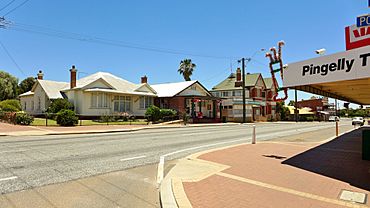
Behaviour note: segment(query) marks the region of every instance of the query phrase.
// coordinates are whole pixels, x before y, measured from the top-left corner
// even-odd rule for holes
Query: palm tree
[[[191,59],[185,59],[181,61],[180,64],[178,71],[184,77],[185,81],[191,81],[191,77],[196,66],[192,61]]]

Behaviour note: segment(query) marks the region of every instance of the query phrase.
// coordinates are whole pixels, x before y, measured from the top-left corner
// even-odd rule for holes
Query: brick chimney
[[[242,85],[242,78],[241,69],[239,68],[237,68],[236,72],[236,76],[235,87],[241,87]]]
[[[37,79],[39,80],[43,80],[44,73],[43,75],[42,70],[39,70],[38,74],[37,75]]]
[[[242,76],[241,73],[241,69],[239,68],[237,68],[236,73],[236,80],[237,82],[241,82],[242,80],[241,81]]]
[[[142,84],[147,83],[147,76],[143,76],[142,78],[141,76],[141,82]]]
[[[73,64],[72,67],[70,70],[70,87],[71,89],[75,87],[76,87],[76,80],[77,70]]]

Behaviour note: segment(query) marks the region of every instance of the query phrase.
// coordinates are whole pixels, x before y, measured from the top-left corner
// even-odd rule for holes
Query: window
[[[264,91],[262,91],[262,97],[265,98],[266,96],[266,92]]]
[[[41,110],[41,99],[39,95],[38,97],[38,105],[37,110]]]
[[[220,93],[219,95],[219,92],[212,92],[212,93],[215,97],[219,97]]]
[[[108,95],[105,93],[92,93],[91,98],[91,108],[108,108],[109,106]]]
[[[144,96],[140,97],[140,109],[146,109],[152,105],[153,105],[153,98],[151,97]]]
[[[227,91],[223,91],[222,93],[222,97],[229,97],[229,92]]]
[[[34,110],[34,101],[31,101],[31,110]]]
[[[27,102],[24,102],[24,110],[27,110]]]
[[[128,112],[132,110],[131,97],[127,96],[115,96],[114,99],[114,111],[117,112]]]
[[[233,96],[238,96],[236,97],[242,96],[242,90],[237,90],[233,92]]]

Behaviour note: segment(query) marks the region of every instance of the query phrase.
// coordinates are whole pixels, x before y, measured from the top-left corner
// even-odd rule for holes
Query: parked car
[[[354,117],[352,120],[352,125],[358,125],[363,126],[365,122],[364,118],[362,117]]]
[[[330,116],[328,121],[332,122],[339,121],[339,117],[337,116]]]

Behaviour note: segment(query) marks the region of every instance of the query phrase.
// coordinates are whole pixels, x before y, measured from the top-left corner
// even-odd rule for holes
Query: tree
[[[18,94],[22,94],[31,90],[36,81],[34,77],[29,77],[21,81],[18,87]]]
[[[67,99],[59,98],[54,100],[53,100],[48,109],[48,113],[57,113],[62,110],[73,110],[73,104],[68,101]]]
[[[10,74],[4,71],[0,71],[0,101],[8,99],[13,99],[17,97],[17,93],[18,79],[16,78]]]
[[[288,106],[295,106],[295,101],[291,100],[290,100],[288,104]]]
[[[190,81],[191,79],[190,77],[192,76],[193,72],[196,67],[196,65],[194,63],[193,64],[191,59],[185,59],[181,61],[180,64],[178,71],[180,74],[181,76],[182,74],[185,80],[186,81]]]
[[[277,112],[280,116],[280,120],[288,120],[290,112],[288,107],[286,107],[284,102],[277,102],[276,105],[276,114]]]

